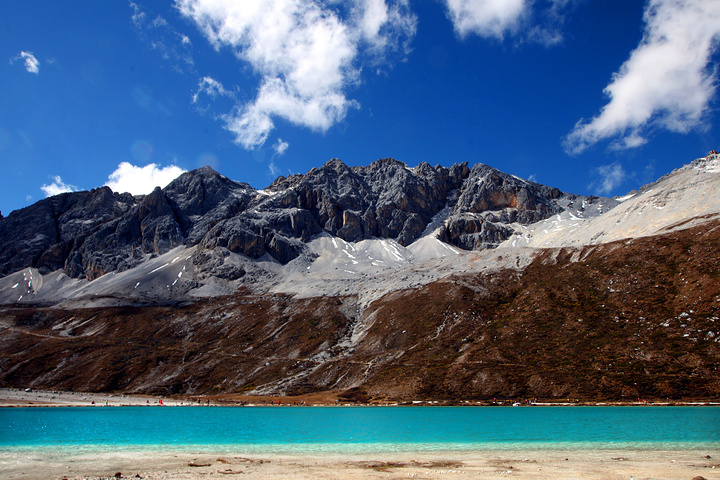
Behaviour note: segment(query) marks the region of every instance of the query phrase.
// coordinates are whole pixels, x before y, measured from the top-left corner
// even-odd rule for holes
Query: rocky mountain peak
[[[538,211],[539,215],[553,214],[555,209],[550,205],[551,201],[559,198],[562,193],[556,188],[548,187],[503,173],[492,167],[482,164],[477,164],[472,168],[470,175],[456,207],[461,211],[476,213],[488,211],[497,211],[510,208],[520,211]],[[525,218],[518,221],[521,223],[530,223],[540,220],[536,215],[531,218]]]
[[[523,180],[479,163],[470,169],[467,162],[445,167],[422,163],[413,169],[393,158],[378,159],[367,166],[351,167],[335,158],[305,174],[279,178],[263,191],[258,192],[247,184],[231,180],[207,166],[183,174],[163,188],[141,197],[113,193],[106,187],[88,192],[69,193],[50,198],[0,220],[1,273],[9,273],[23,267],[41,267],[45,271],[61,269],[70,276],[94,278],[107,272],[124,270],[142,263],[147,255],[160,255],[181,244],[211,251],[220,248],[254,259],[269,255],[286,264],[302,254],[308,241],[324,232],[350,242],[376,238],[393,240],[404,246],[414,243],[431,225],[441,227],[436,234],[444,241],[464,249],[493,248],[513,234],[515,223],[525,224],[545,218],[563,209],[558,200],[563,195],[559,190]]]
[[[510,237],[515,231],[513,224],[527,225],[544,219],[565,209],[559,200],[564,194],[556,188],[548,187],[507,174],[485,164],[479,163],[473,166],[463,184],[453,208],[442,237],[446,241],[464,249],[471,250],[496,247]]]
[[[199,175],[211,177],[216,177],[218,176],[223,177],[219,173],[210,166],[206,165],[192,171],[195,175]]]
[[[712,150],[704,157],[698,158],[689,164],[684,166],[683,168],[688,169],[700,170],[706,172],[712,172],[710,173],[720,172],[720,153],[715,151],[716,150]]]
[[[280,176],[267,187],[264,190],[269,193],[273,193],[288,189],[293,187],[300,183],[300,182],[305,176],[301,174],[294,174],[286,177],[284,176]]]
[[[386,157],[388,158],[379,159],[371,163],[370,166],[371,169],[377,169],[398,168],[407,168],[407,164],[406,164],[391,157]]]
[[[215,208],[235,190],[253,190],[249,185],[231,180],[215,171],[209,165],[201,168],[184,173],[170,183],[163,191],[172,199],[186,215],[202,215]]]
[[[320,169],[326,170],[330,170],[334,171],[338,173],[342,173],[350,170],[350,168],[341,160],[337,158],[333,158],[326,162]]]

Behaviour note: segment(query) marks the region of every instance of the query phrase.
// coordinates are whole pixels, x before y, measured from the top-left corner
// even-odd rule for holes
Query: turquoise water
[[[233,449],[247,451],[301,452],[306,451],[348,452],[414,450],[442,450],[536,448],[669,448],[720,447],[720,408],[713,407],[350,407],[74,407],[70,408],[0,408],[0,449],[24,448],[121,449],[156,448],[186,450]]]

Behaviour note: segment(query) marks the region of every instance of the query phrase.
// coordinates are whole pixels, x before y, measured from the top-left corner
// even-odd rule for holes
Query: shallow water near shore
[[[296,454],[309,453],[427,452],[485,450],[556,449],[657,449],[720,448],[720,407],[633,407],[281,407],[213,407],[5,408],[0,409],[0,446],[5,450],[22,451],[93,452],[104,451],[161,450]]]

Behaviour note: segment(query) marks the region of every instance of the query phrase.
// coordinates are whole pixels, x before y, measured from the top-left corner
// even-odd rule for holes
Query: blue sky
[[[85,190],[108,184],[115,190],[141,194],[181,173],[207,164],[228,177],[262,189],[280,174],[303,173],[336,156],[349,165],[363,165],[390,156],[414,166],[424,161],[448,166],[458,162],[485,163],[510,173],[577,194],[622,195],[720,146],[717,90],[720,29],[720,2],[713,0],[234,0],[117,1],[75,0],[71,2],[7,0],[0,3],[0,163],[0,210],[4,215],[60,191]]]

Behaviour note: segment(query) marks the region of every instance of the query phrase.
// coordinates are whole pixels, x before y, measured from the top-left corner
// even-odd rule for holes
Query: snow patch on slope
[[[712,218],[720,218],[720,154],[711,154],[671,173],[630,195],[621,198],[622,202],[612,208],[591,217],[574,215],[569,211],[526,227],[516,228],[517,233],[500,246],[504,248],[523,246],[538,248],[592,245],[630,238],[649,236],[689,227]],[[585,208],[585,213],[595,211]]]
[[[421,238],[407,248],[389,239],[372,239],[351,243],[324,233],[307,243],[311,254],[294,260],[282,268],[269,291],[303,297],[326,296],[357,296],[359,307],[364,308],[387,293],[402,289],[417,288],[457,272],[483,272],[487,273],[506,268],[523,268],[531,262],[535,252],[527,249],[500,252],[496,251],[468,252],[447,244],[430,235]]]

